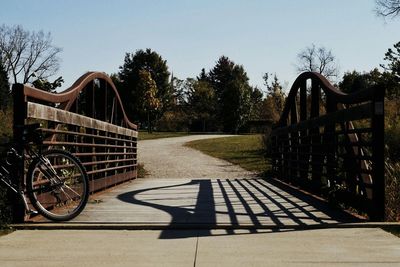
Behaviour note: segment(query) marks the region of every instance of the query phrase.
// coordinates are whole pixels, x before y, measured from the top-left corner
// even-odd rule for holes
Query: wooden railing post
[[[23,130],[21,127],[17,127],[25,124],[25,120],[27,115],[27,110],[26,101],[24,93],[24,88],[22,84],[14,84],[12,88],[13,100],[13,142],[19,146],[14,147],[17,150],[18,154],[23,156],[15,163],[13,170],[13,177],[17,186],[19,191],[23,190],[24,180],[24,147],[17,144],[22,144]],[[12,219],[14,223],[19,223],[24,221],[25,214],[25,210],[23,202],[20,196],[15,194],[11,197],[12,209]]]
[[[300,177],[301,182],[305,183],[308,179],[309,162],[310,158],[309,154],[310,152],[310,145],[311,141],[309,138],[308,134],[307,129],[300,131],[301,148],[300,150],[302,163],[300,165]],[[307,119],[307,84],[305,79],[301,84],[300,87],[300,121],[306,121]]]
[[[319,127],[314,127],[308,131],[311,136],[312,134],[311,141],[311,157],[312,161],[311,165],[312,173],[312,185],[313,189],[318,189],[321,185],[321,181],[322,167],[321,163],[322,159],[320,153],[321,155],[321,138],[320,131]],[[319,117],[320,113],[320,105],[321,91],[320,87],[322,86],[317,79],[313,78],[312,80],[311,93],[311,103],[310,118],[315,118]]]
[[[381,221],[385,219],[385,185],[384,162],[384,92],[384,88],[379,88],[379,90],[375,90],[374,94],[374,98],[372,107],[373,109],[371,125],[372,127],[372,158],[373,170],[372,174],[373,186],[373,194],[372,198],[374,205],[372,213],[372,220]]]
[[[278,125],[270,134],[277,141],[273,153],[275,159],[281,159],[282,170],[278,176],[283,180],[291,179],[293,183],[304,183],[303,187],[355,208],[362,212],[367,212],[371,220],[383,220],[385,216],[384,146],[384,90],[381,88],[361,90],[352,94],[345,94],[330,84],[328,80],[318,73],[312,72],[304,72],[296,79],[290,91]],[[311,78],[311,94],[307,95],[307,83]],[[299,114],[295,102],[298,94],[300,94]],[[320,107],[325,103],[325,112],[320,112]]]

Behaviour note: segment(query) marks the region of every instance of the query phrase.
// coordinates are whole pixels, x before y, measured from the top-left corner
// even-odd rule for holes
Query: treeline
[[[367,72],[350,71],[344,74],[342,81],[338,83],[338,87],[343,91],[347,93],[351,93],[361,89],[372,88],[385,89],[385,133],[386,155],[388,159],[394,162],[400,162],[400,41],[392,46],[394,47],[388,49],[384,56],[385,64],[380,65],[380,71],[377,67]]]
[[[224,55],[220,57],[213,68],[207,72],[203,67],[196,78],[189,78],[182,80],[170,73],[166,61],[157,52],[147,49],[126,54],[124,62],[117,74],[111,75],[121,95],[127,112],[130,119],[138,123],[142,129],[164,131],[185,131],[208,132],[220,131],[231,133],[254,131],[257,126],[266,124],[272,121],[276,121],[282,108],[284,96],[281,84],[280,84],[276,75],[271,83],[268,79],[268,73],[264,77],[268,92],[265,96],[261,89],[251,86],[246,71],[242,65],[237,64]]]

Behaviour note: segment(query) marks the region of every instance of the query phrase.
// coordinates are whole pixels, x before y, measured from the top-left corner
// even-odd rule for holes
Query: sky
[[[139,49],[150,48],[158,53],[166,60],[170,71],[179,79],[197,76],[203,67],[208,71],[213,67],[220,56],[225,55],[237,64],[243,65],[248,75],[251,85],[264,88],[262,77],[264,73],[275,73],[286,88],[290,88],[297,76],[295,65],[298,53],[312,44],[329,48],[336,57],[341,75],[347,71],[368,71],[384,63],[383,57],[387,50],[400,40],[400,18],[383,20],[374,13],[375,5],[374,0],[226,0],[111,0],[28,0],[8,1],[2,0],[0,12],[0,24],[13,25],[22,25],[25,30],[50,32],[55,46],[62,48],[59,72],[53,78],[62,76],[65,82],[62,88],[66,88],[87,71],[101,71],[109,74],[118,72],[126,53],[133,53]]]

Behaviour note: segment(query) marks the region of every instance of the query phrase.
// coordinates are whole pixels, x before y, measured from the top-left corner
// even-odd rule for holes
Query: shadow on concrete
[[[272,179],[255,179],[194,179],[186,183],[141,189],[119,194],[118,199],[131,204],[144,206],[167,212],[172,218],[169,225],[160,235],[160,239],[184,238],[200,236],[241,234],[245,233],[274,232],[314,229],[345,223],[360,222],[361,220],[341,210],[332,208],[325,202]],[[186,205],[189,198],[195,198],[196,205]],[[186,203],[179,203],[180,199]],[[202,229],[200,230],[191,230],[187,229]],[[183,189],[184,188],[191,188],[191,190]],[[165,190],[169,190],[167,195]]]

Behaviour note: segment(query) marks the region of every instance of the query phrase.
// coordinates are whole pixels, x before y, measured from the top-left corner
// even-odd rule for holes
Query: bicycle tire
[[[87,203],[89,195],[89,180],[85,169],[80,160],[70,153],[64,150],[56,149],[51,149],[42,153],[40,157],[34,159],[29,165],[27,176],[27,193],[32,204],[39,213],[48,219],[55,221],[65,221],[73,219],[81,213]],[[44,159],[47,159],[51,165],[46,164]],[[55,171],[58,175],[53,175]]]

